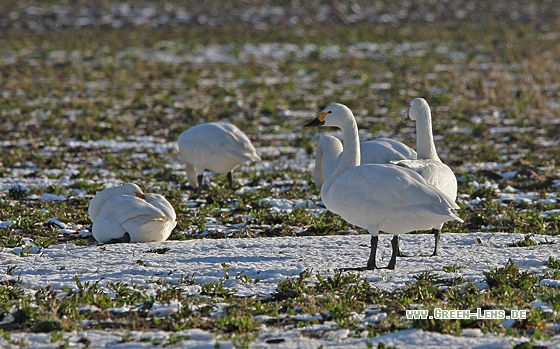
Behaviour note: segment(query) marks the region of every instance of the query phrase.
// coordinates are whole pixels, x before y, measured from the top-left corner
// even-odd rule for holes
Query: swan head
[[[304,127],[321,126],[330,126],[339,127],[347,121],[353,119],[353,115],[350,109],[346,106],[342,104],[338,103],[333,103],[323,110],[317,118],[308,123],[304,125]]]
[[[429,116],[430,112],[430,108],[426,100],[422,98],[414,98],[410,103],[410,105],[407,119],[413,120],[415,121],[422,118],[426,118],[426,116]]]

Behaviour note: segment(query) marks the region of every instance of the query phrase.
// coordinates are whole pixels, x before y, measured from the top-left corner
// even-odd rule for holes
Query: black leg
[[[376,254],[378,242],[378,236],[372,236],[371,239],[371,245],[370,256],[368,260],[366,269],[368,270],[372,270],[377,269],[376,262]]]
[[[391,270],[395,269],[396,263],[396,259],[398,252],[398,248],[399,236],[397,235],[395,235],[391,242],[392,248],[392,255],[389,263],[387,269],[391,269]]]
[[[125,232],[123,236],[120,238],[114,238],[106,242],[106,244],[126,243],[129,243],[131,239],[129,233],[127,232]]]
[[[435,240],[434,250],[432,256],[436,256],[438,255],[439,239],[440,241],[441,231],[442,230],[434,228],[433,231],[434,236]]]
[[[377,269],[376,262],[376,254],[378,242],[378,236],[372,236],[371,239],[371,246],[370,255],[366,267],[358,267],[342,268],[339,270],[346,271],[358,271],[373,270]]]
[[[227,177],[229,184],[229,188],[232,189],[233,189],[233,171],[231,171],[227,173]]]
[[[202,190],[202,185],[203,175],[201,174],[197,176],[198,185],[197,190],[197,194],[200,195]]]

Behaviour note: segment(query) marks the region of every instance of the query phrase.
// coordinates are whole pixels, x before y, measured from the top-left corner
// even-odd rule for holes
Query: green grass
[[[191,328],[200,328],[221,333],[244,346],[255,338],[260,322],[265,321],[267,326],[285,326],[290,324],[296,327],[306,326],[316,322],[332,321],[342,328],[351,329],[351,338],[366,330],[370,337],[414,327],[443,333],[460,334],[463,329],[475,327],[485,332],[498,334],[504,331],[499,320],[407,320],[403,309],[412,309],[419,304],[422,309],[466,309],[476,313],[477,309],[530,309],[527,317],[508,330],[507,334],[520,334],[530,337],[548,338],[553,332],[545,330],[542,325],[559,321],[558,312],[551,313],[530,306],[531,301],[542,299],[550,303],[559,296],[558,289],[538,285],[542,276],[520,271],[515,265],[508,263],[503,267],[490,270],[484,273],[490,289],[482,289],[469,282],[444,278],[430,273],[418,275],[418,282],[393,293],[382,292],[360,275],[338,271],[326,277],[306,270],[297,277],[278,282],[276,291],[267,297],[237,297],[236,290],[223,286],[229,275],[216,282],[202,285],[202,290],[198,296],[189,295],[187,291],[174,285],[166,285],[154,295],[150,295],[130,284],[122,283],[108,285],[116,294],[110,298],[97,282],[82,282],[76,277],[76,288],[65,289],[66,294],[62,296],[48,287],[31,296],[14,290],[17,285],[4,283],[0,286],[2,297],[0,308],[3,312],[15,306],[14,322],[0,326],[5,330],[12,328],[37,332],[50,332],[54,336],[60,331],[67,331],[78,328],[79,322],[86,320],[99,320],[98,324],[91,324],[87,328],[103,328],[104,321],[118,318],[110,309],[125,306],[140,307],[138,311],[121,313],[118,320],[122,329],[135,330],[159,329],[173,331]],[[182,304],[179,311],[163,318],[152,318],[148,312],[154,302],[164,303],[176,300]],[[365,314],[374,307],[388,316],[377,322],[364,324],[352,317],[352,313]],[[228,303],[221,317],[207,317],[217,303]],[[293,319],[298,314],[320,314],[320,320],[303,321]],[[84,306],[95,306],[95,311],[77,310]],[[270,320],[255,320],[257,315],[266,315]],[[197,311],[190,310],[195,304]],[[442,284],[451,286],[442,289]]]
[[[42,249],[60,243],[91,244],[95,241],[78,234],[62,234],[47,220],[56,217],[72,229],[91,228],[87,210],[90,197],[105,186],[105,175],[120,181],[134,181],[147,191],[161,192],[177,210],[178,224],[170,239],[319,235],[342,234],[357,230],[335,214],[316,214],[305,208],[279,214],[260,201],[265,198],[321,200],[310,173],[289,169],[236,171],[234,176],[262,189],[241,194],[228,189],[225,175],[212,176],[210,188],[199,197],[187,189],[185,176],[164,166],[177,154],[145,148],[139,158],[133,150],[112,151],[107,148],[68,147],[67,141],[131,140],[148,135],[171,142],[187,128],[201,121],[232,120],[261,147],[296,146],[313,157],[315,143],[301,127],[307,120],[282,117],[279,112],[290,109],[318,110],[334,101],[342,101],[356,111],[366,111],[359,127],[374,134],[379,131],[393,132],[411,146],[415,145],[414,127],[402,119],[411,97],[424,96],[432,106],[436,144],[443,160],[457,170],[461,164],[494,161],[507,165],[503,169],[464,173],[459,185],[462,224],[454,222],[444,226],[444,233],[491,231],[526,234],[559,235],[560,214],[541,215],[541,211],[559,209],[557,202],[528,203],[499,201],[499,193],[490,187],[477,188],[469,183],[497,183],[501,191],[509,185],[541,199],[557,193],[555,164],[560,161],[558,145],[542,146],[538,139],[556,141],[560,125],[555,123],[558,89],[558,40],[544,40],[542,34],[559,32],[559,24],[536,28],[511,22],[481,24],[333,25],[328,29],[303,26],[261,30],[232,26],[216,28],[141,28],[126,30],[88,30],[35,34],[9,30],[2,38],[2,52],[17,52],[18,62],[2,66],[0,107],[2,111],[0,141],[9,142],[0,153],[0,177],[49,178],[48,186],[16,186],[0,192],[0,220],[15,223],[0,230],[1,248],[23,247],[21,256],[31,255],[23,239],[29,238]],[[552,337],[544,325],[559,322],[559,289],[538,285],[544,277],[559,279],[559,259],[550,257],[542,274],[523,273],[512,263],[485,272],[488,290],[461,278],[461,264],[415,275],[416,282],[392,293],[382,292],[358,274],[336,272],[331,275],[318,275],[309,270],[294,278],[279,282],[275,292],[267,297],[239,297],[236,290],[227,287],[228,267],[222,280],[202,285],[199,296],[190,295],[179,286],[196,283],[188,274],[178,285],[165,285],[154,295],[130,283],[103,284],[76,280],[76,286],[60,294],[47,286],[30,294],[17,280],[0,282],[0,320],[16,308],[13,321],[0,325],[5,337],[12,331],[49,332],[53,342],[63,343],[65,331],[79,330],[83,320],[95,320],[100,329],[117,320],[125,331],[156,329],[174,331],[195,327],[219,333],[244,348],[254,339],[262,322],[254,317],[267,314],[266,326],[302,328],[311,323],[292,319],[297,314],[321,314],[313,323],[333,321],[356,337],[365,331],[371,337],[414,327],[459,335],[464,328],[479,328],[484,332],[526,336],[535,339]],[[301,61],[293,57],[273,64],[253,58],[238,64],[171,64],[140,58],[128,49],[161,50],[166,42],[176,55],[201,45],[230,44],[232,55],[237,55],[247,43],[317,44],[318,50]],[[424,309],[531,309],[528,318],[505,330],[497,320],[406,320],[404,310],[416,307]],[[337,44],[343,53],[359,42],[388,44],[389,50],[375,58],[346,58],[329,60],[320,57],[320,48]],[[533,129],[498,134],[492,121],[473,124],[471,116],[492,114],[495,109],[514,126]],[[180,312],[161,318],[149,317],[149,308],[156,302],[180,301]],[[355,320],[353,313],[366,315],[373,305],[388,315],[385,319],[365,325]],[[392,54],[398,44],[425,42],[425,55]],[[208,230],[208,216],[229,227],[245,222],[244,226],[228,234]],[[44,193],[64,195],[68,200],[47,202],[29,198]],[[458,62],[437,50],[443,46],[468,55]],[[295,140],[268,140],[258,135],[299,133]],[[537,299],[556,305],[552,314],[530,306]],[[531,237],[510,243],[511,249],[537,246]],[[489,70],[479,70],[478,54],[490,54]],[[109,310],[126,305],[142,309],[120,315]],[[210,317],[219,303],[227,303],[222,317]],[[376,82],[389,82],[390,88],[379,91],[368,88]],[[55,51],[66,51],[59,63],[48,58]],[[266,85],[264,81],[272,76],[285,79],[277,85]],[[183,339],[172,335],[162,343],[172,345]],[[500,172],[518,171],[514,178],[501,178]],[[245,276],[234,276],[248,284],[260,282]],[[78,51],[84,58],[72,61],[70,51]],[[166,254],[170,249],[154,249],[144,253]],[[466,206],[464,201],[484,199],[479,205]],[[17,267],[6,267],[6,275],[17,275]],[[97,311],[81,311],[79,306],[94,306]],[[271,186],[272,182],[289,180],[290,184]],[[297,154],[283,153],[285,159],[293,159]],[[448,280],[439,273],[456,273]],[[137,340],[123,334],[122,342]],[[263,159],[274,161],[279,157],[266,155]],[[450,70],[456,63],[465,69]]]

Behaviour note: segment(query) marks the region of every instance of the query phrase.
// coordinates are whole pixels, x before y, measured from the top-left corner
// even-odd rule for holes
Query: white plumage
[[[417,137],[417,160],[408,160],[392,161],[392,163],[411,169],[419,174],[425,179],[427,183],[435,187],[441,191],[455,203],[457,196],[457,190],[458,186],[456,177],[452,170],[439,159],[433,139],[431,113],[428,103],[423,98],[416,98],[411,101],[408,117],[416,121]],[[439,240],[443,223],[433,227],[435,242],[433,256],[438,255]]]
[[[338,214],[348,222],[368,230],[372,237],[371,251],[366,269],[377,269],[375,261],[379,230],[395,235],[392,241],[393,252],[388,268],[395,269],[398,244],[398,235],[423,228],[428,229],[450,220],[463,221],[452,211],[459,207],[439,190],[430,185],[416,172],[391,164],[372,164],[360,165],[360,151],[357,126],[353,115],[349,108],[341,104],[335,103],[326,108],[319,117],[305,126],[337,126],[343,131],[344,150],[339,165],[327,179],[321,189],[321,197],[327,209]]]
[[[378,164],[389,163],[394,160],[416,159],[416,151],[415,151],[403,143],[389,138],[379,138],[377,139],[360,143],[361,164]],[[338,138],[328,135],[324,135],[319,138],[316,153],[314,176],[314,181],[316,186],[320,189],[322,185],[328,177],[336,168],[340,162],[343,150],[343,146]]]
[[[127,242],[139,242],[162,241],[166,240],[177,223],[175,211],[169,202],[162,195],[149,193],[144,194],[136,184],[128,183],[119,186],[105,189],[97,193],[95,197],[90,201],[88,212],[93,223],[92,232],[95,239],[102,243]]]
[[[178,146],[181,159],[185,162],[186,166],[188,181],[193,188],[197,188],[198,195],[201,193],[202,181],[202,175],[205,170],[209,170],[217,173],[227,173],[230,188],[233,188],[233,182],[232,171],[239,165],[247,161],[260,161],[260,157],[256,153],[255,149],[246,135],[235,126],[229,123],[221,122],[199,124],[183,132],[178,138]]]

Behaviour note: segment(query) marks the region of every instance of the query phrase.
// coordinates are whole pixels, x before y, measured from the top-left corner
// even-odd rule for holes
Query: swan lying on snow
[[[191,186],[197,189],[197,193],[201,194],[203,173],[206,169],[217,173],[227,173],[230,189],[233,189],[233,170],[239,165],[247,161],[260,161],[260,157],[256,153],[255,149],[246,135],[235,126],[229,123],[221,122],[199,124],[183,132],[178,138],[178,145],[180,156],[186,165],[187,175],[188,180]]]
[[[455,202],[457,195],[457,190],[458,186],[456,177],[452,170],[439,159],[433,139],[431,115],[430,108],[427,102],[421,98],[416,98],[411,101],[408,118],[416,121],[417,137],[417,160],[409,160],[391,161],[391,163],[411,169],[419,174],[425,179],[427,183],[442,191],[448,198]],[[433,227],[433,231],[435,240],[434,250],[432,256],[438,255],[438,247],[443,223]]]
[[[339,165],[327,179],[321,189],[321,196],[326,208],[337,214],[350,223],[368,230],[371,235],[371,250],[366,269],[376,269],[376,254],[379,230],[393,235],[392,244],[393,251],[388,268],[395,269],[398,246],[398,236],[414,230],[429,229],[450,220],[462,221],[452,210],[460,208],[438,189],[430,185],[417,173],[405,168],[390,164],[370,164],[360,165],[360,151],[357,126],[354,116],[349,108],[341,104],[335,103],[326,108],[318,117],[304,126],[337,126],[343,131],[344,151]]]
[[[360,143],[361,164],[376,164],[389,163],[394,160],[417,159],[416,152],[403,143],[389,138],[380,138]],[[329,135],[324,135],[319,138],[316,153],[314,175],[314,182],[319,190],[328,177],[336,169],[340,162],[343,150],[343,145],[337,138]]]
[[[128,183],[119,186],[105,189],[97,193],[95,197],[90,201],[88,212],[93,223],[92,232],[94,238],[101,243],[137,242],[165,241],[170,235],[177,223],[175,211],[169,202],[162,196],[158,194],[144,193],[136,184]]]

